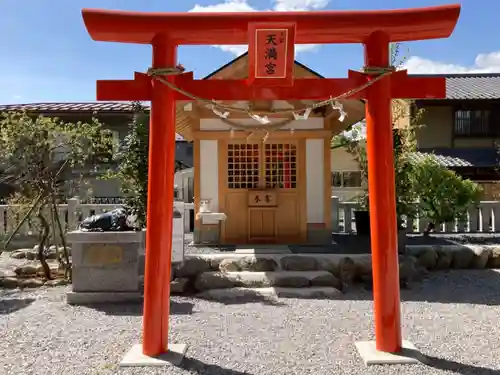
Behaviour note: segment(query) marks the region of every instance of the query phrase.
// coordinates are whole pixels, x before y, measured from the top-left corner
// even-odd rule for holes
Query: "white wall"
[[[200,161],[199,165],[200,169],[200,199],[210,199],[211,203],[210,208],[212,212],[218,212],[219,207],[218,196],[218,140],[200,140]]]
[[[324,202],[325,193],[324,174],[324,139],[306,139],[306,191],[307,213],[307,223],[324,223],[324,207],[326,202]]]
[[[298,130],[323,129],[324,123],[324,118],[310,118],[306,120],[295,120],[288,124],[281,129],[286,130],[292,130],[290,129]],[[200,130],[205,131],[213,131],[230,130],[231,126],[225,123],[221,119],[215,118],[204,118],[200,120]],[[247,119],[235,119],[231,120],[229,116],[230,120],[236,123],[244,125],[253,126],[258,123],[254,120],[249,118]],[[279,122],[287,119],[269,119],[273,122]]]

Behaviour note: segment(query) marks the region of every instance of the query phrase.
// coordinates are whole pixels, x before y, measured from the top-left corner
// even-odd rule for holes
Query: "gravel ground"
[[[106,308],[72,307],[64,303],[64,288],[44,289],[24,293],[0,291],[0,374],[74,375],[97,374],[208,374],[231,375],[252,374],[256,375],[357,374],[500,374],[498,351],[500,344],[500,326],[497,319],[500,314],[500,273],[493,271],[457,271],[449,273],[436,274],[412,290],[403,292],[404,336],[429,356],[429,365],[381,367],[365,367],[355,351],[354,340],[373,338],[371,300],[369,291],[351,290],[343,301],[284,299],[278,302],[251,302],[227,305],[188,298],[172,298],[172,324],[171,341],[189,344],[188,357],[181,368],[118,368],[117,364],[128,349],[139,340],[141,307],[137,305],[117,305]]]

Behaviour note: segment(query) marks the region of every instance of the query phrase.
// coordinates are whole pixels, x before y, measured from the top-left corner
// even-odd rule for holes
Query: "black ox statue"
[[[134,225],[135,219],[134,217],[127,208],[118,208],[111,211],[100,214],[93,215],[83,220],[79,227],[81,231],[92,232],[124,231],[130,231],[139,229]],[[173,218],[182,218],[182,214],[174,207],[173,212]]]
[[[136,229],[128,223],[129,213],[126,208],[118,208],[111,211],[105,213],[93,215],[83,220],[80,225],[80,230],[90,232],[97,232],[120,231],[130,231]]]

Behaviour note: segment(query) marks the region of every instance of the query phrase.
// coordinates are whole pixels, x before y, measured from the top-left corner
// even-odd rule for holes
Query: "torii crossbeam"
[[[365,66],[385,69],[389,68],[389,43],[394,42],[442,38],[450,37],[460,14],[459,4],[428,8],[375,11],[264,12],[244,13],[146,13],[87,9],[83,10],[84,22],[91,37],[98,41],[151,44],[153,48],[152,68],[169,68],[177,66],[177,46],[182,45],[208,45],[249,44],[252,73],[248,80],[194,80],[191,73],[164,77],[168,82],[196,96],[217,100],[251,100],[255,99],[282,100],[323,100],[340,95],[376,78],[373,74],[350,71],[347,79],[294,79],[289,75],[294,44],[361,43],[365,46]],[[367,144],[373,274],[373,284],[376,337],[376,348],[380,351],[394,353],[401,351],[400,307],[392,133],[391,98],[445,98],[445,78],[408,77],[406,71],[398,71],[388,75],[366,88],[347,97],[353,99],[366,99]],[[151,100],[151,107],[147,227],[143,341],[143,354],[154,357],[168,350],[168,331],[172,224],[175,146],[175,100],[190,100],[147,74],[136,73],[133,81],[97,81],[97,100]],[[284,75],[268,81],[254,73],[263,69],[262,56],[258,56],[260,32],[272,28],[281,32],[287,46],[288,55],[272,67],[272,75],[277,68]]]
[[[173,80],[176,86],[198,97],[209,98],[222,101],[251,100],[258,98],[262,100],[323,100],[341,95],[358,87],[370,79],[368,75],[350,70],[349,78],[339,79],[322,79],[314,80],[314,85],[309,78],[295,79],[292,87],[255,87],[249,86],[247,80],[194,80],[191,72],[176,76]],[[445,78],[437,77],[408,77],[406,70],[393,72],[390,82],[390,93],[392,98],[415,98],[438,99],[445,97]],[[122,100],[145,101],[151,100],[153,91],[151,83],[151,77],[147,74],[136,72],[133,80],[103,80],[97,81],[97,100],[107,101],[112,100],[118,101]],[[346,99],[366,99],[367,90],[360,90],[344,98]],[[190,100],[192,99],[178,92],[174,92],[175,100]]]

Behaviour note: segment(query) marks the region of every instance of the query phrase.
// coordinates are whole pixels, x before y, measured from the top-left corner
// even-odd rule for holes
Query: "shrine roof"
[[[216,70],[210,73],[202,79],[209,79],[211,78],[220,72],[229,67],[239,60],[244,58],[248,56],[248,52],[246,52],[242,54],[233,59]],[[294,60],[294,64],[300,67],[309,72],[315,76],[319,78],[325,78],[324,76],[305,65],[296,60]]]
[[[444,38],[450,36],[454,29],[460,13],[460,4],[433,7],[409,9],[361,11],[267,12],[201,12],[163,13],[124,11],[95,9],[82,9],[82,16],[91,38],[97,41],[150,44],[157,35],[167,35],[173,43],[180,45],[235,45],[248,44],[249,40],[248,24],[253,22],[276,23],[294,23],[296,27],[296,44],[362,43],[372,33],[377,30],[384,30],[392,42]]]

